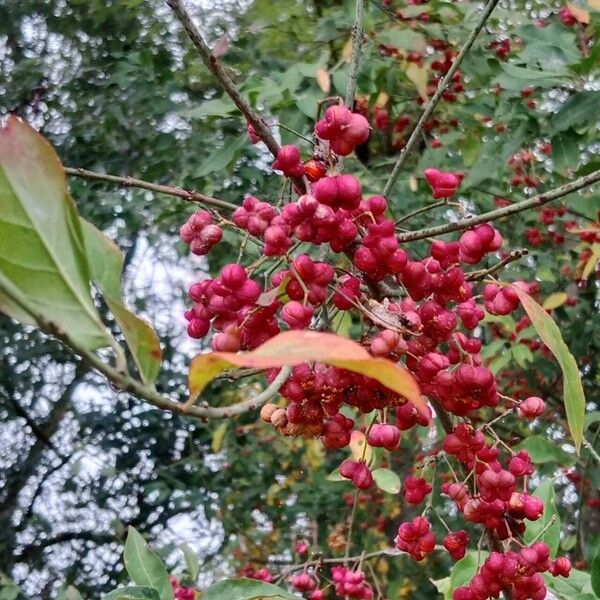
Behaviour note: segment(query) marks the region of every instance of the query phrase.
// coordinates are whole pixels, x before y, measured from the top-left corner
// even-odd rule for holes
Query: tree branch
[[[71,541],[90,541],[99,545],[119,542],[120,540],[113,533],[105,533],[93,531],[81,531],[77,532],[63,532],[49,538],[44,539],[37,543],[26,546],[21,552],[15,555],[15,562],[23,562],[28,561],[36,554],[48,547],[59,544]]]
[[[528,255],[528,249],[521,249],[519,250],[513,250],[510,254],[495,265],[487,269],[484,269],[472,272],[466,275],[465,280],[468,281],[478,281],[502,269],[507,265],[518,260],[523,257]]]
[[[102,181],[117,184],[126,187],[134,187],[148,190],[184,199],[188,201],[201,203],[205,205],[228,210],[234,210],[238,207],[234,204],[193,191],[183,189],[179,187],[159,184],[145,181],[127,176],[120,176],[96,172],[80,168],[64,167],[64,171],[69,175],[87,179]]]
[[[185,30],[198,52],[204,64],[218,81],[221,86],[254,129],[257,134],[265,144],[275,158],[279,150],[279,145],[259,114],[254,110],[242,96],[236,86],[223,67],[212,53],[194,22],[184,6],[182,0],[165,0]]]
[[[355,19],[352,31],[352,48],[345,99],[346,106],[351,110],[353,109],[357,80],[359,69],[361,50],[364,32],[363,28],[364,16],[366,0],[356,0],[355,7]]]
[[[499,2],[499,0],[490,0],[483,11],[477,24],[470,34],[450,68],[438,86],[435,93],[429,101],[409,138],[405,147],[401,150],[400,155],[384,187],[382,194],[385,198],[388,196],[397,178],[400,171],[421,135],[424,126],[427,121],[435,109],[464,58],[470,50],[474,42],[493,10]]]
[[[137,397],[145,400],[157,408],[178,414],[204,420],[222,418],[230,418],[258,408],[276,395],[291,373],[291,367],[287,366],[283,367],[270,385],[261,393],[255,397],[230,406],[220,407],[198,406],[194,405],[188,406],[167,396],[163,396],[153,388],[134,378],[128,373],[114,367],[105,362],[93,352],[75,342],[62,330],[58,330],[55,324],[47,320],[42,314],[35,312],[29,307],[24,304],[18,294],[12,294],[10,288],[3,290],[12,301],[30,314],[41,331],[56,338],[69,348],[89,366],[102,374],[119,390],[130,393]]]
[[[527,210],[541,206],[586,187],[600,180],[600,169],[585,176],[549,191],[499,209],[443,225],[398,234],[397,238],[400,243],[419,240],[461,230],[468,229],[476,225],[492,221]]]

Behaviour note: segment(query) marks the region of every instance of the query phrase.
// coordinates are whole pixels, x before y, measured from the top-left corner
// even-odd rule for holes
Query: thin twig
[[[178,197],[191,202],[196,202],[217,208],[229,210],[234,210],[238,207],[234,204],[193,191],[183,189],[179,187],[159,184],[145,181],[127,176],[120,176],[96,172],[80,168],[64,167],[64,171],[69,175],[87,179],[102,181],[113,183],[126,187],[135,187],[168,195]]]
[[[390,556],[400,556],[407,555],[407,553],[390,547],[383,550],[376,551],[369,553],[362,553],[359,555],[334,558],[322,558],[312,561],[303,562],[299,564],[291,566],[280,575],[278,579],[283,579],[294,572],[320,564],[335,564],[356,562],[362,560],[367,560],[385,555]],[[434,549],[436,551],[445,551],[445,548],[441,545],[436,545]]]
[[[466,275],[465,280],[468,281],[477,281],[483,279],[488,276],[499,271],[509,264],[516,261],[525,256],[529,253],[527,249],[513,250],[510,254],[495,265],[487,269],[484,269],[472,272]]]
[[[261,117],[249,104],[243,97],[232,80],[206,43],[200,31],[194,22],[181,0],[166,0],[166,2],[182,25],[196,48],[203,62],[240,111],[252,125],[256,133],[265,144],[273,156],[276,157],[280,146]]]
[[[397,237],[399,242],[415,241],[456,231],[467,229],[479,224],[492,221],[527,210],[541,206],[586,187],[600,180],[600,169],[585,176],[554,189],[508,206],[454,222],[439,226],[401,233]]]
[[[349,67],[345,98],[345,105],[351,110],[353,109],[357,80],[359,70],[361,51],[364,33],[363,25],[366,0],[356,0],[355,7],[355,18],[352,30],[352,45],[351,58]]]
[[[458,69],[464,58],[470,50],[476,38],[485,24],[491,13],[500,0],[490,0],[483,11],[478,22],[474,28],[448,71],[438,86],[435,93],[429,101],[400,155],[386,183],[382,193],[383,197],[388,197],[402,167],[419,139],[424,126],[436,107]]]
[[[395,225],[398,225],[412,218],[413,217],[433,209],[442,206],[447,205],[447,198],[437,202],[420,208],[406,214],[395,221]]]

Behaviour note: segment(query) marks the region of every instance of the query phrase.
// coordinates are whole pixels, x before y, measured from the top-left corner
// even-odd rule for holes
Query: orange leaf
[[[317,82],[321,90],[325,93],[329,93],[331,86],[331,78],[329,72],[323,69],[318,69],[316,75]]]
[[[571,12],[579,22],[585,24],[589,24],[590,20],[590,13],[586,10],[577,6],[572,3],[567,2],[566,4]]]
[[[186,405],[191,405],[211,380],[228,368],[243,367],[260,368],[264,369],[294,365],[306,362],[319,362],[345,369],[370,377],[391,390],[405,397],[423,413],[426,409],[416,381],[406,369],[386,359],[372,357],[364,347],[353,341],[330,333],[310,331],[287,331],[279,334],[254,350],[246,353],[214,352],[197,355],[190,364],[189,377],[190,399]]]

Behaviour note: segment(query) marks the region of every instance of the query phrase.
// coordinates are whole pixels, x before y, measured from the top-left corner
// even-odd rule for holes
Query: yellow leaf
[[[577,6],[572,3],[567,2],[566,5],[577,20],[581,23],[585,24],[589,24],[590,20],[590,13],[586,10]]]
[[[414,63],[408,63],[405,69],[405,72],[407,76],[415,86],[422,99],[426,101],[428,100],[427,87],[429,72],[427,67],[421,67]]]
[[[382,108],[386,106],[389,100],[389,95],[385,92],[380,92],[376,100],[375,104],[380,107],[382,107]]]
[[[568,295],[564,292],[558,292],[552,294],[546,298],[542,305],[545,310],[552,310],[559,307],[565,303],[568,297]]]
[[[217,427],[213,433],[211,446],[213,453],[218,453],[221,449],[223,444],[223,440],[227,429],[228,423],[227,419]]]
[[[352,54],[352,38],[348,39],[343,48],[342,53],[342,57],[345,63],[350,63]]]
[[[369,464],[373,457],[373,451],[371,447],[367,445],[366,437],[365,434],[359,431],[352,431],[351,436],[350,447],[353,460],[361,460],[363,457],[367,464]]]
[[[323,69],[318,69],[316,75],[317,82],[321,90],[325,93],[329,93],[331,88],[331,78],[329,72]]]
[[[592,254],[586,263],[583,269],[582,276],[583,280],[587,279],[591,274],[597,262],[600,261],[600,244],[592,244]]]
[[[540,338],[552,353],[561,367],[563,378],[563,399],[569,428],[578,454],[583,440],[585,408],[585,399],[581,376],[577,363],[562,338],[560,330],[555,322],[537,302],[517,286],[511,286],[519,297],[522,305]]]
[[[418,188],[418,182],[417,178],[413,175],[412,174],[409,178],[409,186],[412,192],[416,192]]]
[[[380,358],[373,358],[365,348],[356,342],[331,333],[312,331],[286,331],[275,336],[251,352],[237,354],[230,352],[212,352],[200,354],[192,359],[189,370],[188,383],[191,394],[186,406],[190,406],[212,379],[225,370],[234,367],[244,367],[269,368],[291,366],[308,362],[319,362],[348,370],[376,380],[389,389],[403,396],[425,415],[427,410],[416,381],[408,370],[389,360]]]
[[[306,446],[305,457],[306,463],[311,470],[316,470],[323,465],[325,455],[323,445],[314,438],[306,439]]]

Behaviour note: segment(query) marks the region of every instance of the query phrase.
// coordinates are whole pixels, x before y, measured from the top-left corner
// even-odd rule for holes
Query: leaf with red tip
[[[406,369],[386,359],[372,357],[365,348],[353,341],[333,334],[313,331],[288,331],[279,334],[254,350],[246,353],[213,352],[198,355],[191,362],[189,373],[189,386],[191,394],[188,406],[192,404],[208,383],[223,371],[232,367],[271,368],[290,366],[306,362],[319,362],[345,369],[370,377],[391,390],[405,397],[423,413],[426,409],[416,381]]]
[[[538,335],[553,354],[561,368],[563,377],[563,395],[568,424],[577,452],[579,453],[583,438],[585,409],[585,398],[580,374],[575,359],[563,340],[558,326],[542,306],[517,286],[511,286],[518,296]]]

